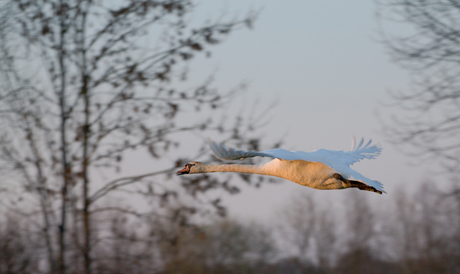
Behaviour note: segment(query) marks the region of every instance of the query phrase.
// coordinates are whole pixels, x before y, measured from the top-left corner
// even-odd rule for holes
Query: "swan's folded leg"
[[[377,194],[382,194],[382,191],[380,191],[373,187],[361,182],[357,181],[349,180],[348,182],[350,183],[350,187],[354,187],[360,189],[360,190],[364,190],[379,193]]]
[[[382,191],[380,191],[371,186],[368,185],[359,181],[349,180],[346,179],[341,175],[337,173],[336,172],[333,176],[333,177],[346,183],[351,187],[357,188],[361,190],[364,190],[374,192],[381,194],[382,194]]]

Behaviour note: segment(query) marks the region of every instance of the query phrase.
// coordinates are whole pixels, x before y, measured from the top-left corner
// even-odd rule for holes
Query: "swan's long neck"
[[[225,164],[221,165],[208,165],[200,166],[198,172],[199,173],[221,172],[228,172],[249,173],[254,174],[271,175],[265,167],[264,165],[249,165],[229,164]]]

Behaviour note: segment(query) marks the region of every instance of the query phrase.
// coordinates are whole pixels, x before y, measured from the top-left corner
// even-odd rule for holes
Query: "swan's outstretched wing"
[[[264,152],[250,151],[237,150],[232,148],[229,149],[223,145],[218,144],[210,139],[208,139],[209,141],[209,145],[215,156],[220,159],[225,161],[226,160],[241,160],[245,158],[258,156],[267,157],[278,158],[278,157],[268,154]]]
[[[222,160],[240,160],[245,158],[258,156],[275,158],[287,160],[302,160],[316,162],[321,162],[332,167],[337,164],[345,165],[349,166],[358,161],[366,158],[369,159],[375,159],[381,152],[381,148],[376,145],[371,145],[371,141],[370,139],[365,146],[363,138],[357,146],[355,143],[355,139],[353,136],[352,143],[352,149],[346,152],[339,150],[328,150],[322,149],[311,152],[295,151],[294,152],[282,149],[276,149],[258,152],[259,151],[248,151],[232,149],[232,148],[229,149],[223,145],[220,145],[209,139],[209,145],[216,157]]]

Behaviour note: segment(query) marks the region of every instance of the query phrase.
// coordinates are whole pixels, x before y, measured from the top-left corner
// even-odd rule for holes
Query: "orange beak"
[[[184,168],[176,172],[176,176],[177,175],[189,174],[190,170],[190,166],[188,163]]]

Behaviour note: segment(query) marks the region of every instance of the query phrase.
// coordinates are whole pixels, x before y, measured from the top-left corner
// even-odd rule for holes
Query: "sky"
[[[235,196],[223,195],[223,204],[227,206],[231,218],[271,223],[295,195],[313,195],[316,201],[342,206],[351,192],[360,191],[376,207],[384,208],[394,201],[394,194],[400,189],[412,190],[424,181],[432,180],[438,183],[438,174],[431,174],[436,165],[429,163],[414,164],[416,160],[404,154],[385,137],[381,120],[389,120],[390,115],[401,115],[400,109],[386,107],[385,103],[391,102],[388,91],[403,91],[410,88],[410,74],[391,61],[384,46],[380,42],[379,29],[375,14],[377,7],[373,1],[291,0],[287,1],[271,0],[197,0],[196,12],[188,19],[199,25],[207,20],[221,18],[225,20],[245,16],[249,10],[259,10],[259,16],[252,29],[242,29],[230,34],[224,42],[212,47],[211,58],[197,56],[190,61],[187,84],[193,87],[203,82],[210,74],[214,75],[214,85],[225,92],[243,82],[248,82],[247,92],[237,97],[228,111],[239,112],[242,108],[249,113],[255,104],[256,112],[267,109],[265,126],[255,133],[255,137],[263,137],[261,149],[273,149],[269,145],[282,140],[282,148],[290,150],[312,151],[320,148],[350,150],[352,136],[370,138],[383,147],[382,155],[374,160],[364,160],[351,166],[368,178],[382,182],[387,193],[383,195],[351,189],[331,191],[316,190],[281,179],[275,184],[263,184],[260,189],[246,187],[244,182],[233,182],[244,190]],[[157,167],[148,155],[135,155],[123,170],[128,175],[143,174],[169,167]],[[385,24],[385,29],[392,33],[406,33],[408,27]],[[180,179],[176,177],[167,183],[180,185]],[[144,206],[144,201],[128,201],[139,206]],[[101,174],[101,178],[117,176],[121,174]],[[190,141],[181,139],[181,144]],[[171,161],[164,161],[165,166]]]
[[[368,177],[382,182],[388,195],[369,194],[369,202],[383,206],[392,199],[392,194],[399,188],[411,189],[424,180],[433,179],[429,164],[414,165],[415,160],[399,152],[400,148],[394,146],[383,135],[382,119],[387,119],[391,115],[398,115],[398,109],[385,107],[385,103],[391,102],[388,92],[410,89],[410,75],[390,60],[385,48],[380,42],[379,27],[375,14],[377,6],[371,1],[311,1],[299,0],[285,1],[203,0],[198,2],[197,10],[192,19],[197,22],[210,18],[244,16],[249,9],[260,10],[260,14],[252,30],[241,30],[231,34],[227,40],[212,49],[212,58],[199,58],[190,65],[191,79],[199,79],[215,72],[215,85],[224,90],[246,80],[249,84],[247,93],[236,99],[236,104],[252,106],[256,101],[261,110],[274,104],[267,113],[268,122],[258,133],[267,145],[282,139],[284,149],[310,151],[321,148],[349,150],[352,136],[370,138],[383,147],[383,152],[377,160],[359,162],[351,166]],[[327,201],[339,200],[347,196],[343,191],[318,191],[286,181],[276,185],[263,185],[261,189],[245,189],[242,194],[226,197],[224,201],[229,207],[230,216],[267,221],[295,194],[307,192]],[[404,33],[406,27],[384,24],[386,30],[395,34]]]
[[[390,115],[401,116],[401,110],[385,106],[390,100],[389,91],[403,91],[410,88],[411,75],[391,61],[384,46],[380,43],[379,26],[376,16],[377,7],[373,1],[339,1],[325,0],[319,1],[297,0],[284,1],[268,0],[198,0],[195,12],[187,20],[199,26],[207,20],[229,20],[243,17],[251,10],[259,10],[260,14],[252,30],[246,29],[235,31],[223,42],[211,48],[211,58],[197,56],[190,61],[187,85],[193,86],[200,84],[212,74],[215,86],[224,92],[245,81],[249,84],[246,93],[237,97],[226,111],[236,113],[242,110],[249,115],[254,108],[256,113],[269,109],[265,115],[266,125],[255,133],[255,137],[262,137],[261,150],[272,149],[270,145],[282,140],[282,148],[290,150],[312,151],[320,148],[350,150],[352,137],[371,139],[382,146],[383,152],[376,160],[365,160],[354,164],[352,168],[369,178],[383,183],[386,195],[360,191],[377,210],[393,204],[396,191],[403,189],[411,192],[424,181],[442,182],[435,173],[436,165],[430,162],[414,164],[418,161],[400,152],[402,148],[392,145],[384,134],[382,120],[389,121]],[[289,203],[295,195],[313,195],[317,201],[341,207],[354,189],[327,191],[316,190],[280,179],[277,184],[264,184],[259,189],[246,187],[244,182],[233,181],[244,190],[238,195],[223,194],[221,198],[227,207],[231,218],[271,223]],[[131,174],[140,174],[152,171],[152,163],[147,156],[142,162],[137,154],[124,170]],[[409,27],[385,23],[383,28],[393,34],[403,34],[410,31]],[[185,137],[181,142],[186,156],[187,146],[194,146]],[[177,177],[168,183],[179,184],[181,180]],[[199,136],[204,138],[213,136]]]

